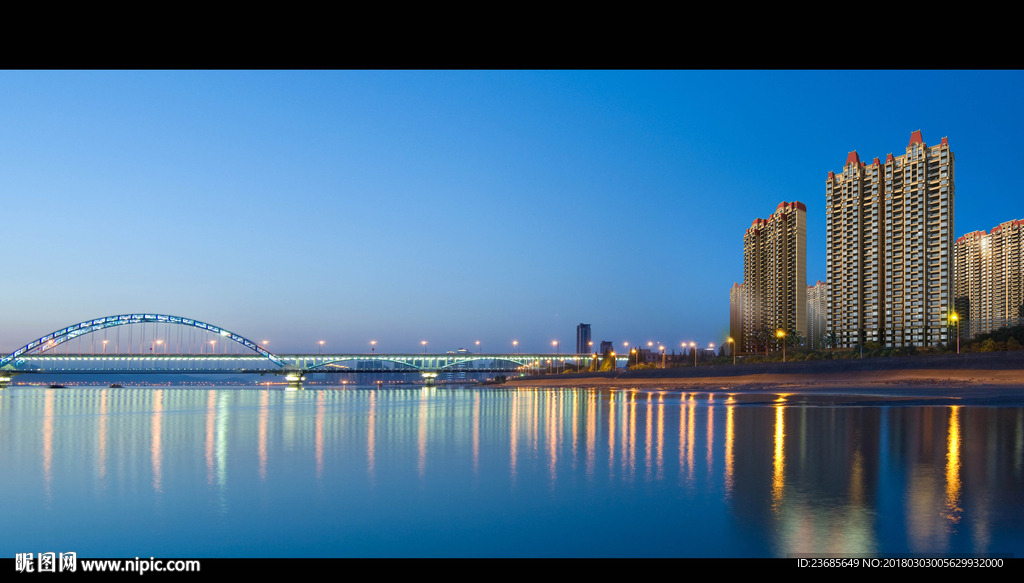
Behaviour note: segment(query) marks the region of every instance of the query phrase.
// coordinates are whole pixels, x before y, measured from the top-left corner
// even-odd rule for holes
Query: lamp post
[[[666,359],[665,346],[663,345],[659,345],[659,348],[661,352],[661,367],[662,369],[666,368]]]
[[[960,327],[958,314],[956,312],[952,312],[950,316],[950,320],[956,323],[956,327],[957,331],[956,333],[957,337],[957,354],[960,355]]]
[[[698,366],[697,365],[697,353],[695,347],[696,346],[695,342],[690,342],[691,351],[693,352],[694,358],[694,367]]]
[[[106,349],[108,341],[109,340],[104,339],[102,342],[103,346],[103,354],[105,355],[106,353]]]
[[[375,346],[377,342],[376,340],[372,340],[370,341],[371,349],[371,353],[375,352]]]
[[[423,354],[425,355],[426,353],[426,349],[427,341],[422,339],[421,344],[423,348]]]
[[[518,340],[513,340],[512,342],[514,350],[514,353],[517,353]]]
[[[776,337],[781,339],[783,347],[783,362],[786,363],[786,341],[785,343],[786,332],[780,329],[776,331]]]
[[[733,338],[728,336],[727,341],[730,345],[730,351],[733,358],[733,363],[735,366],[735,342]]]
[[[478,340],[475,341],[478,351],[478,355],[481,354],[480,348],[481,342]]]
[[[320,340],[319,342],[318,353],[321,354],[322,354],[322,348],[325,342],[324,340]]]

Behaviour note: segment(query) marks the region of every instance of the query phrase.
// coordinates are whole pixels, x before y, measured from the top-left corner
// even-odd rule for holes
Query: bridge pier
[[[0,389],[4,389],[8,387],[13,379],[14,375],[7,373],[0,372]]]
[[[425,386],[431,387],[435,385],[435,380],[438,375],[437,372],[428,371],[424,371],[420,373],[425,380]]]
[[[293,371],[285,374],[285,378],[287,382],[287,386],[286,390],[290,391],[297,390],[303,390],[304,388],[302,382],[305,378],[302,371]]]

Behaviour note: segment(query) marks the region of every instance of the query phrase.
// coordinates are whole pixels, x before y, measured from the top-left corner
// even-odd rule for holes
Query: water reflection
[[[245,532],[249,552],[270,556],[502,555],[527,556],[784,556],[795,553],[960,552],[1020,552],[1023,547],[1024,415],[1019,407],[912,406],[820,407],[803,397],[635,390],[505,389],[365,389],[280,391],[100,389],[7,389],[0,397],[0,461],[5,469],[0,494],[43,517],[19,531],[35,544],[50,544],[55,531],[84,545],[73,525],[99,511],[119,527],[91,537],[110,556],[125,539],[153,537],[151,543],[183,556],[220,555],[224,539]],[[364,545],[338,549],[315,538],[327,534]],[[205,547],[187,533],[210,528],[219,541]],[[6,533],[0,546],[13,552],[29,542]],[[453,547],[433,547],[439,528]],[[622,541],[632,531],[638,542]]]

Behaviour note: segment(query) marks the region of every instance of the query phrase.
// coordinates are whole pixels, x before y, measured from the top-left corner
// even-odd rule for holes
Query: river
[[[247,388],[10,388],[0,391],[0,494],[3,500],[0,556],[29,552],[75,552],[81,557],[774,557],[841,555],[1003,555],[1024,553],[1024,407],[962,405],[955,399],[918,403],[886,398],[841,405],[825,398],[758,392],[462,387],[376,389],[350,386],[290,392]]]

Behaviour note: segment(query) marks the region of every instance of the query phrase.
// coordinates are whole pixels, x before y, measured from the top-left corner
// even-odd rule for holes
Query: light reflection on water
[[[0,495],[4,498],[0,556],[21,552],[74,551],[83,557],[334,556],[783,556],[800,553],[1018,553],[1024,550],[1024,475],[1024,408],[931,405],[842,407],[791,395],[623,390],[458,388],[371,389],[351,388],[294,392],[233,389],[7,389],[0,393]]]

